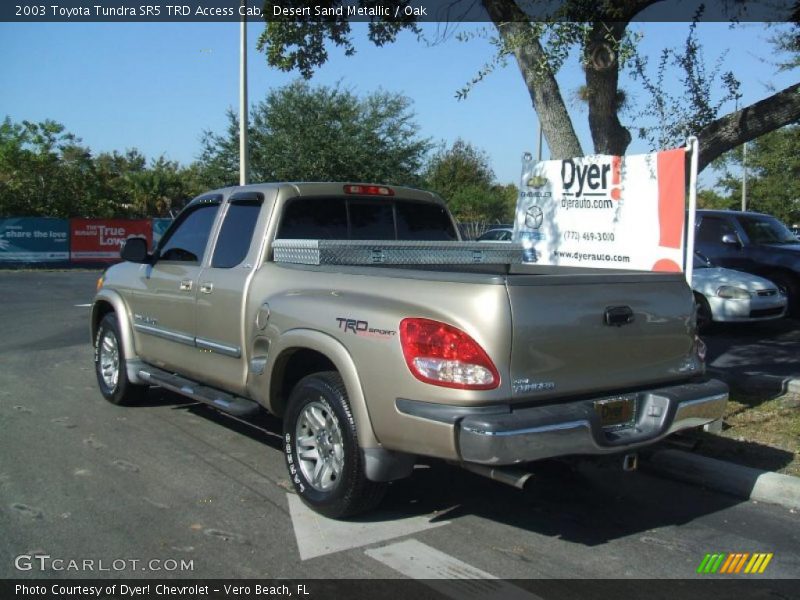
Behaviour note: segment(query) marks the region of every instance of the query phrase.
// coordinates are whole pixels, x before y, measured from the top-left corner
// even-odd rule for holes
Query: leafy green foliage
[[[781,28],[771,39],[777,51],[782,54],[777,63],[779,70],[784,71],[788,71],[800,67],[800,21],[800,4],[796,10],[795,21],[786,27]],[[772,24],[773,28],[777,25]]]
[[[272,91],[251,109],[249,128],[251,181],[360,181],[415,185],[419,183],[419,172],[431,145],[430,140],[421,138],[408,98],[388,92],[374,92],[362,98],[341,87],[312,86],[300,81]],[[238,168],[238,118],[233,112],[228,112],[228,129],[225,134],[205,133],[199,165],[204,182],[212,187],[236,183]]]
[[[648,73],[648,58],[637,54],[634,60],[633,77],[639,80],[649,96],[649,101],[635,117],[642,124],[638,129],[639,136],[648,141],[652,150],[684,145],[687,136],[694,135],[718,118],[724,105],[740,97],[739,89],[740,83],[731,71],[721,72],[724,55],[718,58],[709,70],[704,59],[702,46],[697,37],[697,19],[690,26],[683,48],[666,48],[662,51],[654,75]],[[675,86],[668,80],[672,67],[680,73],[681,85]],[[723,90],[721,94],[713,94],[716,88]]]
[[[746,157],[747,175],[747,209],[772,214],[788,224],[800,223],[800,125],[791,125],[767,134],[748,144]],[[742,178],[741,173],[743,152],[739,149],[730,154],[730,163],[739,169],[735,172],[728,171],[720,181],[720,186],[729,192],[735,207],[740,205]]]
[[[342,10],[343,14],[337,17],[334,12],[329,12],[330,18],[320,21],[318,16],[303,12],[307,7],[305,0],[282,0],[278,2],[267,0],[264,4],[263,13],[271,17],[259,39],[257,49],[265,52],[269,65],[285,71],[297,70],[305,79],[309,79],[315,70],[324,64],[328,57],[326,45],[329,41],[342,48],[347,56],[353,55],[356,51],[352,41],[350,23],[347,17],[346,8],[341,0],[328,0],[314,5],[327,11]],[[387,21],[380,18],[371,19],[368,26],[368,37],[377,47],[393,42],[402,29],[420,34],[414,16]],[[360,0],[358,6],[367,10],[382,6],[375,0]],[[274,16],[274,6],[289,10],[283,18]],[[401,8],[412,3],[406,0],[392,4]]]
[[[7,116],[0,126],[0,216],[105,217],[160,216],[168,214],[173,205],[199,192],[198,183],[189,170],[182,169],[177,163],[160,158],[148,167],[145,157],[134,149],[124,153],[101,153],[95,157],[74,134],[65,131],[64,126],[53,121],[13,123]]]
[[[697,191],[697,207],[701,209],[714,209],[719,210],[736,209],[739,205],[737,199],[727,195],[723,195],[712,189],[703,189]]]
[[[488,223],[507,222],[511,220],[516,206],[517,189],[514,185],[503,186],[494,183],[495,178],[487,155],[469,143],[459,139],[449,148],[440,150],[431,158],[425,173],[425,187],[441,195],[457,219],[462,222],[483,222]]]

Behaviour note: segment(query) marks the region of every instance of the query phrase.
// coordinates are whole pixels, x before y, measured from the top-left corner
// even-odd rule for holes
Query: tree
[[[697,192],[697,207],[701,209],[714,209],[719,210],[734,209],[739,206],[737,199],[729,195],[725,196],[712,189],[699,189]]]
[[[78,137],[66,131],[63,125],[50,120],[37,123],[26,121],[14,124],[7,116],[0,125],[0,216],[101,217],[148,217],[168,215],[171,208],[202,190],[194,169],[182,169],[177,163],[160,158],[147,165],[147,159],[135,148],[122,154],[115,151],[94,156]]]
[[[0,127],[0,215],[32,215],[69,216],[76,209],[77,199],[84,195],[91,179],[92,166],[88,149],[79,145],[80,140],[70,133],[66,132],[64,126],[53,121],[12,123],[7,116]]]
[[[430,141],[419,137],[419,126],[415,123],[410,100],[402,95],[379,91],[361,98],[341,87],[311,86],[304,82],[296,82],[268,93],[265,99],[252,107],[249,131],[251,180],[256,181],[356,181],[417,185],[424,158],[431,147]],[[236,183],[238,176],[238,118],[229,110],[227,131],[224,135],[205,131],[199,165],[209,185],[216,186]]]
[[[800,222],[800,125],[793,125],[769,133],[748,144],[746,163],[747,167],[747,203],[748,209],[771,214],[789,224]],[[734,205],[738,206],[741,192],[742,180],[741,174],[732,175],[729,171],[719,184],[734,198]],[[731,162],[741,169],[742,165],[742,153],[732,153]]]
[[[682,48],[665,48],[660,55],[654,76],[648,72],[649,58],[638,54],[633,59],[634,64],[633,77],[640,80],[650,99],[634,116],[634,120],[639,123],[639,136],[650,143],[651,150],[655,150],[682,145],[687,137],[704,128],[715,120],[724,106],[732,101],[738,103],[740,83],[732,71],[721,72],[722,57],[718,58],[709,70],[704,59],[702,46],[697,37],[697,15],[691,25]],[[668,71],[669,66],[674,68],[682,85],[674,86],[669,83],[677,77]],[[715,87],[721,87],[722,93],[715,93]]]
[[[489,157],[482,151],[462,139],[457,139],[450,148],[442,148],[432,156],[426,168],[425,177],[426,186],[446,199],[450,199],[458,190],[471,186],[487,188],[491,186],[494,180],[494,173],[489,164]]]
[[[462,139],[457,139],[450,148],[440,150],[433,155],[426,169],[424,178],[426,187],[442,196],[457,219],[462,222],[486,224],[507,221],[511,219],[516,204],[517,190],[515,186],[502,186],[494,183],[495,176],[489,164],[489,158],[485,153]]]
[[[498,37],[494,41],[497,52],[476,77],[476,81],[509,56],[516,61],[539,119],[553,159],[584,155],[555,74],[574,49],[580,58],[585,74],[588,117],[595,153],[624,154],[633,136],[620,120],[621,98],[619,83],[620,71],[635,53],[635,40],[628,30],[629,23],[645,9],[664,0],[564,0],[559,9],[544,23],[542,14],[534,21],[521,7],[549,5],[506,0],[482,0],[482,5],[496,28]],[[751,105],[726,115],[713,115],[696,134],[700,140],[700,169],[732,148],[800,118],[800,84],[795,84]],[[265,50],[269,64],[285,70],[298,69],[305,78],[327,60],[326,41],[344,47],[347,55],[354,52],[349,23],[344,18],[323,22],[301,21],[293,20],[269,21],[259,41],[259,47]],[[419,30],[413,21],[382,23],[369,23],[369,39],[377,45],[393,42],[401,29]],[[723,0],[721,5],[735,22],[738,12],[747,8],[741,0]],[[457,15],[456,3],[451,4],[449,14]],[[359,5],[371,5],[369,0],[360,0]],[[342,0],[331,0],[331,5],[340,5]],[[462,2],[465,11],[472,4]]]

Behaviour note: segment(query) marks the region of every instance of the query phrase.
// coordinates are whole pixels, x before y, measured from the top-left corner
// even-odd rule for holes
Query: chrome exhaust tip
[[[505,467],[490,467],[482,465],[470,463],[460,463],[461,467],[468,471],[511,486],[521,490],[525,488],[527,481],[532,477],[532,473],[513,468]]]

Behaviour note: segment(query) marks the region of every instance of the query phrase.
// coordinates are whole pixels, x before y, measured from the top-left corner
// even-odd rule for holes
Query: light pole
[[[747,167],[746,163],[747,151],[747,142],[744,142],[743,146],[742,169],[742,183],[741,206],[741,211],[744,212],[746,211],[746,189]],[[739,113],[738,112],[738,100],[740,96],[737,94],[735,101],[735,112]],[[741,117],[739,120],[741,121]]]
[[[239,134],[239,146],[240,164],[239,185],[246,185],[248,182],[248,170],[249,166],[248,147],[248,110],[247,87],[247,40],[246,27],[247,23],[246,16],[247,0],[241,0],[242,14],[240,26],[240,90],[239,123],[240,127]]]
[[[744,212],[747,210],[747,201],[746,197],[747,191],[747,165],[746,161],[747,155],[747,142],[744,142],[743,149],[743,161],[742,184],[741,211]]]

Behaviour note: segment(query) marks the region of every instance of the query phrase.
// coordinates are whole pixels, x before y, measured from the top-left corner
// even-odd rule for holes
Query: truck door
[[[156,251],[156,262],[151,265],[142,265],[140,272],[139,292],[133,291],[129,297],[137,353],[147,361],[161,367],[183,371],[196,353],[194,346],[194,310],[198,279],[214,222],[221,203],[221,196],[215,195],[195,202],[182,212],[178,218],[165,233]]]
[[[726,218],[713,215],[703,215],[697,229],[696,236],[696,249],[708,258],[715,266],[746,270],[748,266],[747,253],[743,248],[741,235],[737,231],[733,224]],[[723,242],[723,238],[730,235],[741,243],[736,244]]]
[[[200,352],[196,366],[199,370],[195,377],[205,382],[233,391],[243,390],[245,378],[245,328],[244,317],[249,281],[257,267],[256,261],[261,244],[253,240],[255,231],[263,231],[263,227],[257,227],[264,199],[260,192],[239,192],[232,195],[228,201],[210,261],[200,275],[196,300],[196,329],[195,342]]]

